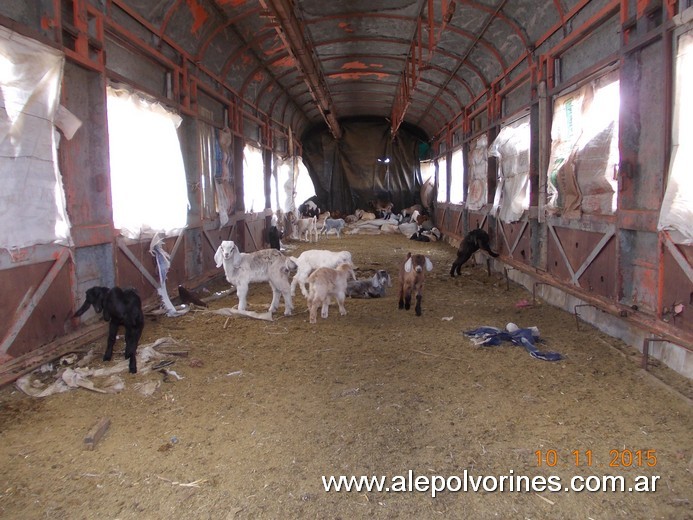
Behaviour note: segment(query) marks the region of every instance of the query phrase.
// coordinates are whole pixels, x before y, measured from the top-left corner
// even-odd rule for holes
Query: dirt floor
[[[531,293],[470,262],[457,279],[448,276],[455,249],[444,243],[420,243],[398,236],[353,236],[322,238],[317,248],[351,251],[361,278],[376,269],[387,269],[396,281],[398,266],[408,251],[426,253],[435,266],[427,275],[422,317],[398,308],[396,282],[382,299],[346,300],[346,317],[330,306],[330,317],[309,325],[304,297],[297,293],[294,316],[276,314],[273,322],[241,317],[228,318],[198,310],[181,317],[148,319],[142,344],[170,335],[189,351],[188,357],[172,357],[181,380],[155,372],[122,375],[127,387],[118,394],[99,394],[82,388],[40,399],[27,396],[12,386],[0,390],[0,517],[14,519],[150,519],[365,518],[676,519],[693,518],[693,410],[688,402],[639,369],[635,353],[614,339],[541,302],[531,307]],[[544,341],[537,346],[563,354],[564,360],[553,363],[532,358],[524,348],[507,343],[494,347],[475,346],[462,332],[481,326],[503,327],[510,321],[522,327],[537,326]],[[324,491],[322,476],[387,476],[391,491]],[[573,476],[584,476],[591,488],[604,476],[623,477],[627,489],[637,482],[649,482],[650,492],[564,492]],[[84,449],[83,437],[102,416],[110,419],[111,426],[92,452]],[[268,284],[251,285],[252,310],[264,311],[271,298]],[[651,370],[691,398],[691,384],[659,366]],[[446,478],[454,489],[435,494],[425,483]],[[135,382],[161,383],[148,398],[135,388]],[[238,301],[234,294],[212,302],[210,308],[232,307]],[[292,254],[315,247],[292,242]],[[121,359],[123,346],[119,342],[113,362],[94,365],[107,366]],[[561,491],[542,490],[542,478]],[[471,490],[481,476],[486,490]],[[225,283],[207,287],[212,292],[229,287]],[[105,339],[93,344],[102,353]]]

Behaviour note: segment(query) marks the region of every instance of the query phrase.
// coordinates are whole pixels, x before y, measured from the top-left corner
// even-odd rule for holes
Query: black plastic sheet
[[[303,159],[314,185],[318,205],[322,210],[337,211],[349,214],[358,209],[373,211],[373,201],[384,199],[393,202],[395,213],[420,201],[419,191],[422,183],[419,159],[421,145],[426,143],[425,137],[415,129],[402,125],[395,138],[391,137],[389,121],[380,119],[340,120],[343,137],[336,141],[325,126],[317,127],[305,133],[302,139],[303,149]]]

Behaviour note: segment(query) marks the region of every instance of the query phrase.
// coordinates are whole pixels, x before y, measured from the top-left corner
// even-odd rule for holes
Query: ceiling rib
[[[445,82],[441,85],[440,90],[442,92],[457,74],[459,71],[465,64],[468,58],[476,46],[483,37],[488,28],[503,8],[507,2],[507,0],[501,0],[493,13],[489,14],[485,22],[479,31],[474,40],[468,48],[464,55],[459,59],[456,67],[449,75]],[[428,112],[438,96],[437,95],[424,113]]]
[[[335,139],[341,138],[342,132],[338,120],[336,111],[322,74],[311,44],[306,37],[303,25],[295,14],[290,0],[259,0],[261,5],[276,19],[275,29],[287,48],[288,52],[293,56],[311,95],[316,103],[321,114]]]

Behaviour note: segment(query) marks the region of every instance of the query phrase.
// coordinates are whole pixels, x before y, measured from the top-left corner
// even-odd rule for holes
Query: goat
[[[421,214],[418,210],[413,210],[415,211],[411,214],[411,218],[410,222],[415,222],[419,228],[425,231],[430,231],[433,227],[433,223],[429,216]]]
[[[312,217],[320,215],[320,209],[317,204],[317,197],[311,197],[298,207],[299,216],[303,218],[308,217]]]
[[[122,289],[118,287],[109,288],[98,286],[86,290],[86,299],[83,305],[75,312],[74,317],[78,317],[84,314],[92,305],[96,313],[102,313],[103,319],[109,323],[109,327],[106,350],[103,357],[103,361],[111,361],[113,350],[118,330],[121,325],[125,327],[125,359],[129,359],[129,373],[137,373],[136,354],[137,348],[144,326],[144,316],[140,297],[134,289]]]
[[[435,242],[440,240],[442,236],[439,229],[433,226],[430,231],[425,230],[421,227],[418,227],[417,231],[411,235],[410,239],[412,240],[424,242]]]
[[[335,298],[338,304],[341,316],[347,314],[344,304],[348,276],[355,279],[352,263],[343,263],[335,268],[323,267],[316,269],[307,279],[309,286],[307,299],[309,312],[309,323],[317,323],[317,308],[321,305],[321,318],[328,318],[328,310],[331,298]]]
[[[356,209],[358,210],[355,210],[354,214],[357,218],[357,220],[374,220],[377,218],[376,217],[375,213],[369,212],[367,212],[361,209]]]
[[[236,287],[239,301],[238,310],[246,311],[248,289],[249,283],[266,281],[270,284],[273,294],[272,300],[269,310],[272,314],[279,308],[280,296],[284,298],[285,315],[291,315],[293,309],[289,278],[289,272],[296,267],[291,259],[275,249],[265,249],[249,253],[241,253],[233,241],[221,241],[214,257],[218,269],[223,265],[227,281]]]
[[[400,213],[402,218],[410,217],[408,218],[410,218],[414,211],[418,211],[420,215],[423,211],[423,206],[420,204],[415,204],[407,208],[402,209]]]
[[[425,271],[432,271],[433,265],[429,258],[421,254],[414,254],[408,253],[406,258],[400,267],[399,276],[399,309],[410,309],[412,293],[416,292],[416,298],[415,311],[417,316],[421,316],[421,305],[425,276]]]
[[[282,235],[278,227],[273,225],[269,228],[268,233],[268,239],[270,246],[270,248],[278,250],[282,249],[281,248],[281,237]]]
[[[309,218],[302,218],[295,221],[295,233],[298,240],[303,240],[304,236],[306,241],[313,242],[312,237],[314,237],[316,243],[318,240],[317,215]]]
[[[390,275],[384,270],[378,270],[370,279],[364,280],[352,280],[347,283],[346,295],[352,298],[377,298],[385,296],[385,288],[392,286]]]
[[[489,245],[489,236],[487,232],[482,229],[474,229],[465,235],[458,249],[456,258],[452,265],[450,272],[450,276],[460,275],[462,266],[477,250],[481,249],[485,251],[494,258],[500,255],[492,251]]]
[[[370,201],[370,205],[377,218],[387,219],[391,215],[394,205],[390,200],[389,194],[380,192],[377,196],[375,200]]]
[[[302,293],[306,298],[308,294],[305,286],[309,275],[315,270],[321,267],[327,267],[334,268],[341,264],[346,263],[353,265],[351,252],[347,251],[336,252],[325,250],[307,250],[300,254],[298,258],[290,257],[292,261],[296,264],[297,270],[291,283],[291,294],[294,296],[296,285],[299,285]]]
[[[429,242],[431,241],[429,237],[425,234],[422,228],[419,228],[415,233],[411,235],[410,240],[413,240],[423,242]]]
[[[327,218],[324,222],[322,229],[321,228],[320,234],[328,234],[330,230],[335,230],[338,238],[341,238],[341,232],[346,224],[345,220],[341,218],[337,219]]]

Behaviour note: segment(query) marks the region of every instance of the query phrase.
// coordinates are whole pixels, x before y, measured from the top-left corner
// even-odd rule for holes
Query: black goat
[[[450,272],[450,276],[460,275],[462,266],[477,250],[481,249],[485,251],[493,257],[498,257],[499,255],[490,249],[488,233],[482,229],[474,229],[468,233],[461,242],[457,252],[457,258],[453,263]]]
[[[271,226],[268,231],[268,236],[270,248],[278,250],[282,249],[281,248],[281,242],[282,234],[277,226]]]
[[[104,362],[111,360],[118,329],[121,325],[125,327],[125,358],[129,360],[129,373],[137,373],[136,358],[136,351],[144,326],[144,316],[140,297],[134,289],[109,288],[96,286],[86,290],[86,302],[75,312],[74,317],[78,317],[84,314],[92,305],[97,313],[103,313],[103,319],[109,322],[109,328],[106,351],[103,358]]]

